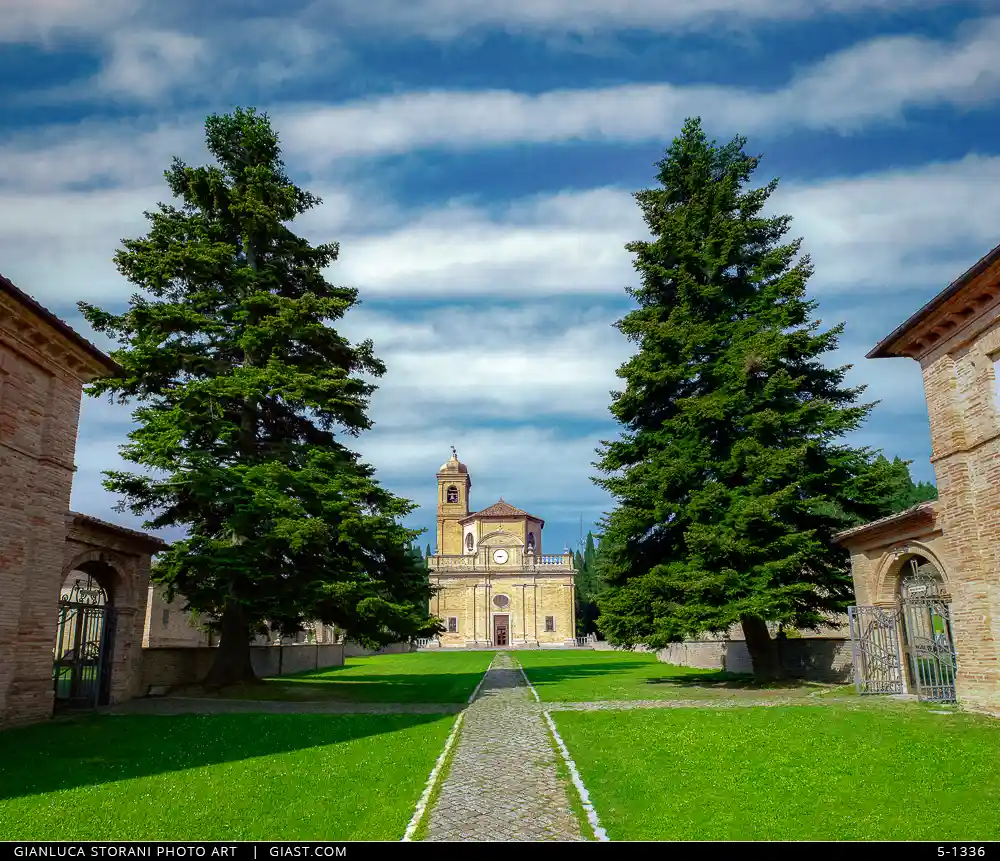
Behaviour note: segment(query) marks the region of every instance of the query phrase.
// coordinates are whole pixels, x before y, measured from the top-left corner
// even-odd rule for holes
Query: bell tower
[[[461,555],[463,551],[462,540],[462,525],[458,522],[470,513],[469,506],[469,493],[471,486],[471,480],[466,466],[458,460],[456,449],[452,446],[452,457],[442,466],[437,474],[437,555]]]

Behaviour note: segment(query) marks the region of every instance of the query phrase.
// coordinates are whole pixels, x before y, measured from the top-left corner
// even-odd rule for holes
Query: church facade
[[[542,542],[543,520],[501,500],[477,512],[470,511],[471,476],[453,448],[451,458],[437,472],[437,552],[427,559],[435,592],[430,601],[430,613],[442,619],[446,630],[440,637],[441,647],[461,648],[472,647],[524,648],[576,645],[574,561],[568,549],[557,555],[544,555]]]

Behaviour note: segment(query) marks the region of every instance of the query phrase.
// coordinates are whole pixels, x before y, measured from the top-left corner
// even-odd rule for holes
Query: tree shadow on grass
[[[738,690],[757,691],[798,689],[815,685],[801,678],[785,678],[768,682],[757,682],[750,674],[738,674],[721,671],[706,671],[701,673],[645,678],[645,684],[679,687],[696,687],[717,690]]]
[[[823,686],[798,678],[788,677],[777,681],[764,683],[756,682],[752,675],[663,664],[657,661],[627,660],[606,660],[591,658],[576,663],[542,664],[525,667],[532,683],[540,687],[555,685],[561,682],[612,675],[617,677],[623,685],[633,684],[637,690],[646,685],[683,689],[701,688],[710,691],[778,692]]]
[[[277,701],[285,700],[299,702],[321,701],[367,703],[465,703],[483,677],[483,673],[404,674],[400,673],[339,675],[335,673],[314,672],[261,680],[258,684],[233,686],[210,692],[194,688],[175,692],[190,696],[208,696],[220,698]]]
[[[0,732],[0,800],[70,789],[276,755],[352,741],[453,718],[449,716],[410,714],[368,715],[226,714],[218,715],[125,716],[99,715],[58,719],[52,722]]]

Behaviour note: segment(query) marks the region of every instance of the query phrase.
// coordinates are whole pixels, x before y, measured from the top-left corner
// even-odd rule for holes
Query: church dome
[[[441,466],[439,473],[446,473],[467,474],[468,470],[465,464],[461,463],[457,458],[457,453],[453,446],[451,458]]]

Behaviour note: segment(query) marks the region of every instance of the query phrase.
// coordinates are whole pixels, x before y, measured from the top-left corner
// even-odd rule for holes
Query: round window
[[[509,597],[502,594],[498,594],[493,598],[493,602],[496,607],[501,608],[506,608],[509,604]]]

